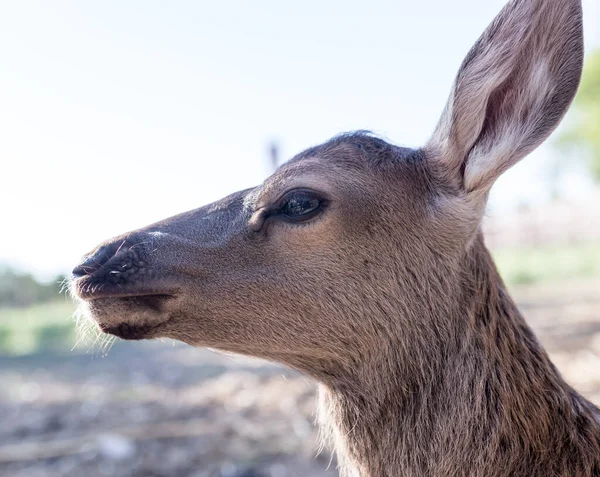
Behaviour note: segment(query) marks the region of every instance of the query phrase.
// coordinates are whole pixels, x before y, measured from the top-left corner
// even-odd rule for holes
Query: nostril
[[[81,264],[81,265],[76,266],[72,271],[72,275],[76,278],[80,278],[92,273],[96,270],[92,267]]]
[[[87,259],[72,270],[72,275],[76,278],[80,278],[92,274],[98,270],[114,255],[114,251],[110,245],[101,247],[95,252],[86,258]]]

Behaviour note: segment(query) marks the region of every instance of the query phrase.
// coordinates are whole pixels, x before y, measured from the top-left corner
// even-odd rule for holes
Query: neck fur
[[[399,337],[382,344],[377,354],[381,359],[367,359],[365,365],[352,376],[321,385],[319,403],[319,421],[325,437],[333,440],[342,476],[347,477],[494,476],[600,475],[600,412],[565,383],[508,295],[480,236],[464,260],[464,275],[455,292],[457,306],[445,315],[433,317],[448,326],[441,331],[423,322],[422,340],[414,339],[408,344]]]

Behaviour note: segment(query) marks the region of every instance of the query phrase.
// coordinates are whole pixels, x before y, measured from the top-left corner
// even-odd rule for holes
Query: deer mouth
[[[138,299],[146,302],[150,305],[156,301],[172,299],[177,295],[177,290],[169,285],[148,280],[150,283],[129,284],[115,283],[107,282],[103,280],[99,280],[94,276],[86,276],[86,277],[74,279],[71,283],[71,292],[78,298],[84,301],[91,301],[110,298],[134,299]]]
[[[101,323],[97,324],[102,332],[113,335],[125,340],[138,340],[147,339],[153,336],[157,328],[162,327],[167,321],[156,324],[132,324],[124,322],[120,323],[117,325],[108,325]]]

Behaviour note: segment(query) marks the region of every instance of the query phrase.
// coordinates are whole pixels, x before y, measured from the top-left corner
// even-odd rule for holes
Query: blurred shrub
[[[509,284],[519,285],[550,281],[565,281],[583,278],[600,277],[600,243],[572,245],[528,247],[520,248],[506,248],[493,250],[493,255],[502,278]]]
[[[0,270],[0,307],[25,307],[37,303],[47,302],[59,298],[60,294],[61,286],[64,276],[59,276],[48,283],[41,283],[28,273],[20,273],[8,267],[2,267]]]
[[[9,328],[2,327],[0,324],[0,350],[5,350],[9,348],[9,345],[11,336],[10,330],[7,329]]]
[[[41,327],[37,332],[36,349],[50,350],[55,351],[65,351],[71,349],[74,345],[74,324],[72,320],[68,320],[69,315],[65,315],[63,323],[53,324]]]
[[[76,342],[75,335],[75,324],[72,318],[75,306],[72,302],[65,300],[55,301],[39,304],[24,308],[0,308],[0,355],[7,354],[26,354],[43,351],[58,351],[67,352],[71,350]]]
[[[600,182],[600,48],[587,55],[580,89],[575,99],[572,111],[569,115],[568,127],[558,140],[558,146],[575,153],[575,157],[580,150],[589,161],[591,172],[596,181]]]

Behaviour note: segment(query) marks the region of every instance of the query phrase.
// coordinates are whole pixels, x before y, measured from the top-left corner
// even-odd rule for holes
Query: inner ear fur
[[[514,0],[508,3],[471,49],[460,68],[444,111],[436,129],[426,148],[435,162],[436,170],[446,178],[466,191],[487,193],[497,177],[541,144],[559,124],[576,94],[581,75],[583,59],[583,41],[581,0]]]

